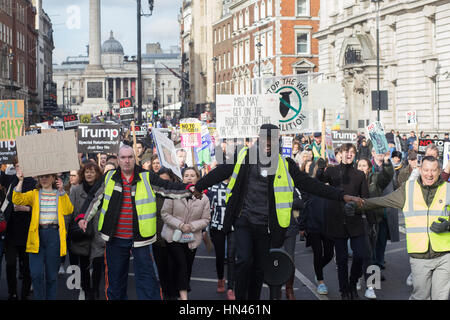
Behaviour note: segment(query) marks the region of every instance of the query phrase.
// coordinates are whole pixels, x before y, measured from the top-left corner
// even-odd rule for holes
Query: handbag
[[[68,235],[72,241],[76,242],[85,240],[89,240],[93,238],[95,236],[95,232],[93,224],[93,220],[90,220],[87,225],[85,233],[79,226],[78,223],[76,223],[74,219],[71,219],[69,225],[68,231]]]

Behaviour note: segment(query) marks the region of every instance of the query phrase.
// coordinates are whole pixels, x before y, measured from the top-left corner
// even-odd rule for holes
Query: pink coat
[[[187,244],[190,249],[195,249],[201,244],[202,238],[202,230],[207,227],[211,219],[210,208],[210,203],[207,196],[203,195],[202,199],[195,199],[187,201],[186,199],[165,199],[164,204],[161,210],[161,216],[164,222],[164,224],[161,235],[167,242],[171,243],[174,231],[180,228],[182,224],[190,224],[195,240]]]

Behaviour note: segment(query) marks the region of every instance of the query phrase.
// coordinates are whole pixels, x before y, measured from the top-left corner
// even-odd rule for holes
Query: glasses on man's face
[[[71,174],[70,177],[77,177],[77,175],[75,174]]]

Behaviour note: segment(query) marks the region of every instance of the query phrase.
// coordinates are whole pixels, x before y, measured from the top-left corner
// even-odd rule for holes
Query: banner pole
[[[323,108],[322,119],[322,132],[321,149],[321,158],[325,160],[326,160],[325,153],[325,133],[326,124],[325,122],[326,110],[327,109]]]
[[[133,120],[130,125],[133,137],[133,147],[135,158],[136,164],[138,164],[139,159],[138,159],[136,142],[136,138],[135,125]]]

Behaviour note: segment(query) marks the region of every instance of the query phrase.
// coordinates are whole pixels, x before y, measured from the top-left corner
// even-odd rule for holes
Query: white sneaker
[[[61,264],[58,272],[59,275],[65,274],[64,266],[62,265]]]
[[[410,273],[406,281],[407,286],[413,286],[413,282],[412,273]]]
[[[372,287],[368,287],[365,292],[365,297],[369,299],[376,299],[376,295],[374,289]]]
[[[79,295],[78,300],[85,300],[85,293],[83,289],[80,289],[80,291]]]

